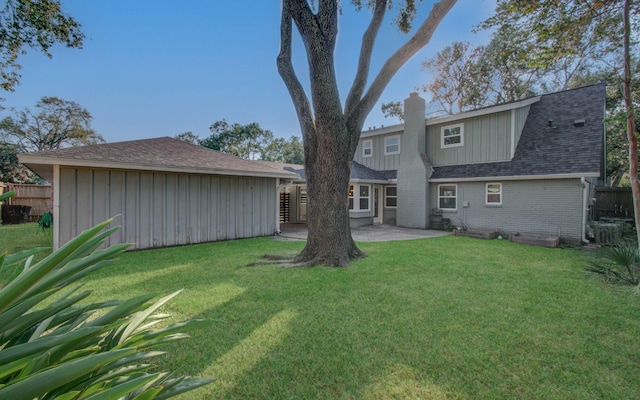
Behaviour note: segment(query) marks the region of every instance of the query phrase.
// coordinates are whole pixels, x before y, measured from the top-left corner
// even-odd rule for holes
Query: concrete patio
[[[366,242],[375,242],[401,240],[410,240],[426,238],[430,238],[450,235],[451,232],[432,230],[427,230],[407,228],[384,224],[373,225],[356,228],[351,228],[352,236],[355,241]],[[280,238],[287,239],[306,240],[307,236],[307,228],[306,224],[282,224]]]

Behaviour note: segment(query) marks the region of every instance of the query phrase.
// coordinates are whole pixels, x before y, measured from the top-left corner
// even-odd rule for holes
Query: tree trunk
[[[635,132],[635,122],[631,91],[630,45],[630,0],[626,0],[624,11],[624,39],[623,43],[624,51],[624,97],[626,110],[627,130],[627,135],[629,142],[629,174],[632,191],[635,219],[635,224],[637,236],[637,242],[640,249],[640,182],[638,176],[638,141]]]
[[[300,124],[304,143],[305,171],[308,197],[307,210],[308,237],[306,246],[295,260],[299,266],[311,266],[320,265],[346,267],[349,262],[366,256],[354,243],[349,225],[348,195],[351,164],[366,117],[380,97],[384,89],[401,66],[427,44],[436,28],[457,0],[442,0],[435,3],[429,15],[411,38],[388,58],[366,92],[372,53],[377,33],[384,20],[390,2],[383,0],[368,2],[368,6],[373,8],[372,19],[363,36],[357,72],[343,110],[338,89],[334,63],[334,53],[338,30],[338,19],[341,3],[337,0],[321,0],[317,2],[315,13],[307,0],[282,0],[281,46],[277,61],[278,70],[292,98]],[[303,41],[309,69],[311,103],[296,74],[292,62],[292,31],[294,22]]]
[[[348,143],[335,143],[324,148],[330,151],[324,151],[314,161],[308,162],[305,158],[305,167],[308,199],[307,212],[308,236],[306,245],[302,252],[296,257],[295,262],[308,266],[321,265],[340,267],[347,267],[349,262],[367,256],[359,250],[353,241],[349,224],[348,195],[350,171],[350,158],[343,149],[348,147]],[[339,135],[344,137],[348,140],[347,135]]]

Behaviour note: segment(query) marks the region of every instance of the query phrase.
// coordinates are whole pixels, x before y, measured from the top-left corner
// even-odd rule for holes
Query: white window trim
[[[387,208],[393,209],[397,208],[397,197],[398,199],[397,192],[397,185],[389,185],[384,187],[384,207]],[[396,189],[396,196],[387,196],[387,188],[391,188],[389,187],[395,187]],[[389,206],[387,203],[387,198],[392,198],[396,199],[396,206]]]
[[[459,147],[464,146],[464,123],[461,123],[457,124],[449,125],[441,127],[441,148],[448,148]],[[453,129],[454,128],[460,128],[460,143],[451,144],[447,145],[445,143],[445,130],[449,129]]]
[[[457,203],[458,205],[457,199],[457,195],[458,191],[457,188],[457,184],[439,184],[438,187],[438,193],[437,191],[438,199],[438,208],[439,210],[448,211],[457,211]],[[443,198],[455,198],[456,202],[456,207],[454,208],[441,208],[440,205],[440,200]],[[441,196],[440,193],[440,188],[443,186],[451,186],[455,187],[455,196],[453,197],[445,196]]]
[[[502,188],[502,183],[496,182],[486,183],[485,196],[485,204],[488,206],[501,206],[502,204],[503,193]],[[499,194],[500,201],[498,202],[489,202],[489,186],[492,185],[498,185],[500,190],[497,194]],[[495,194],[497,193],[493,193],[491,194]]]
[[[400,135],[393,135],[391,136],[386,136],[384,139],[384,155],[391,155],[400,154],[401,148],[401,144]],[[392,138],[397,138],[398,145],[398,150],[396,151],[390,152],[386,149],[389,147],[387,143],[389,139],[394,139]]]
[[[349,211],[357,212],[366,211],[371,211],[371,204],[372,206],[371,195],[372,191],[371,189],[371,185],[359,184],[352,184],[353,188],[353,196],[348,196],[349,199],[353,199],[354,208],[349,208]],[[368,193],[369,193],[367,197],[368,201],[368,209],[360,209],[360,186],[368,186]]]
[[[373,142],[370,138],[369,140],[364,140],[363,143],[363,152],[362,154],[363,158],[368,158],[373,156]],[[367,149],[371,152],[368,154],[366,154],[366,151]]]

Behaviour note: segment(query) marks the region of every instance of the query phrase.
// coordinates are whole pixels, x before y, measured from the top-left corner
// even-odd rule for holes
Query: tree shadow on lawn
[[[424,254],[434,254],[411,264],[378,256],[384,265],[374,266],[368,261],[355,263],[348,269],[314,269],[284,270],[277,267],[245,268],[246,259],[259,256],[242,254],[227,264],[219,265],[211,248],[180,265],[172,265],[163,254],[154,257],[155,274],[145,275],[143,279],[126,281],[118,288],[110,281],[113,299],[121,289],[134,294],[152,291],[165,294],[184,287],[185,291],[166,306],[176,319],[203,318],[221,321],[208,328],[192,333],[192,338],[164,346],[169,354],[159,361],[162,367],[193,375],[212,377],[216,382],[191,394],[195,398],[500,398],[587,398],[608,397],[610,387],[627,385],[634,393],[639,386],[625,382],[625,374],[634,375],[640,368],[618,367],[628,355],[596,340],[600,337],[610,337],[617,332],[632,332],[631,321],[617,326],[598,319],[611,311],[612,302],[602,301],[603,294],[594,283],[590,292],[572,292],[569,284],[549,276],[554,270],[515,267],[511,277],[507,266],[473,270],[473,257],[468,266],[447,265],[428,248]],[[491,259],[507,257],[510,244],[499,244],[490,255]],[[531,283],[537,273],[544,275],[542,286]],[[426,243],[403,244],[413,251]],[[240,253],[243,247],[238,243],[229,250]],[[548,256],[562,259],[564,253],[556,251]],[[538,258],[546,252],[534,250],[532,254]],[[124,278],[131,279],[131,271],[123,270]],[[557,276],[564,277],[569,271],[560,269]],[[584,308],[572,309],[583,302]],[[498,280],[503,284],[489,286]]]

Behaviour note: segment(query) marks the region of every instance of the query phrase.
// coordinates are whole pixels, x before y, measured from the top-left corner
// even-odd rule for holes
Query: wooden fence
[[[630,187],[595,187],[594,221],[598,221],[602,218],[634,219],[633,199]]]
[[[5,184],[4,191],[15,191],[16,195],[8,200],[6,204],[15,205],[31,206],[31,210],[29,214],[29,221],[37,221],[42,214],[48,211],[52,211],[53,203],[53,191],[51,185],[8,184]]]

